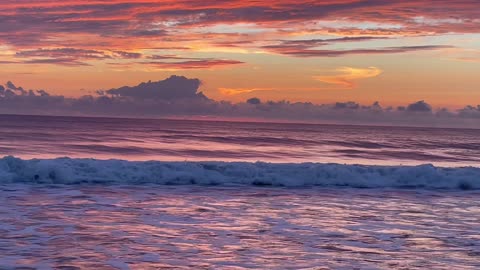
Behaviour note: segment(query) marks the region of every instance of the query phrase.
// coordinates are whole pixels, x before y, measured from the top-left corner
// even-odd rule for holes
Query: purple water
[[[480,138],[480,130],[253,123],[172,120],[147,120],[69,117],[9,116],[0,116],[0,154],[15,156],[0,158],[0,269],[351,269],[480,269]]]
[[[414,165],[428,163],[441,166],[474,166],[480,163],[480,129],[448,129],[396,127],[347,126],[325,125],[225,122],[205,121],[127,119],[68,117],[22,116],[4,116],[0,117],[0,154],[17,156],[23,158],[50,158],[59,157],[138,160],[186,161],[244,161],[346,163],[381,165]]]

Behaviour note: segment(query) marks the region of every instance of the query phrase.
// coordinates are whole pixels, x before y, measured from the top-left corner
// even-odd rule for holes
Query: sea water
[[[480,267],[480,130],[468,129],[405,128],[291,124],[244,123],[215,121],[147,120],[69,117],[0,116],[0,151],[4,158],[0,158],[0,269],[315,269],[476,269]]]

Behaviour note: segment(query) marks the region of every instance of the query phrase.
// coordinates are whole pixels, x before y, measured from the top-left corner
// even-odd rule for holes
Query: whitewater
[[[240,162],[171,162],[149,161],[141,162],[117,160],[73,159],[69,158],[24,160],[10,156],[0,159],[0,184],[15,183],[54,184],[120,184],[135,185],[148,184],[171,185],[241,185],[303,187],[319,186],[326,187],[381,188],[415,188],[438,189],[480,189],[480,168],[469,167],[459,168],[443,168],[430,165],[408,166],[379,166],[306,163],[294,164],[270,163],[258,162],[254,163]]]

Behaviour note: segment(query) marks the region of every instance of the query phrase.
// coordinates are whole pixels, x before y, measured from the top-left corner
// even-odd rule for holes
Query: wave
[[[310,163],[270,163],[258,162],[254,163],[240,162],[176,162],[76,159],[68,158],[23,160],[12,156],[8,156],[0,159],[0,184],[28,183],[39,184],[108,184],[133,185],[148,184],[171,185],[239,185],[302,187],[320,186],[327,187],[382,188],[414,188],[437,189],[480,189],[480,168],[473,167],[451,168],[436,167],[432,165],[401,166],[353,165]]]

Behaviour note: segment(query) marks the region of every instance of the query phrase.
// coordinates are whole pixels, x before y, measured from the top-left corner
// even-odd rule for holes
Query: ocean
[[[480,269],[480,133],[480,129],[450,129],[403,127],[351,126],[309,124],[176,120],[0,115],[0,183],[0,269],[354,269]]]

